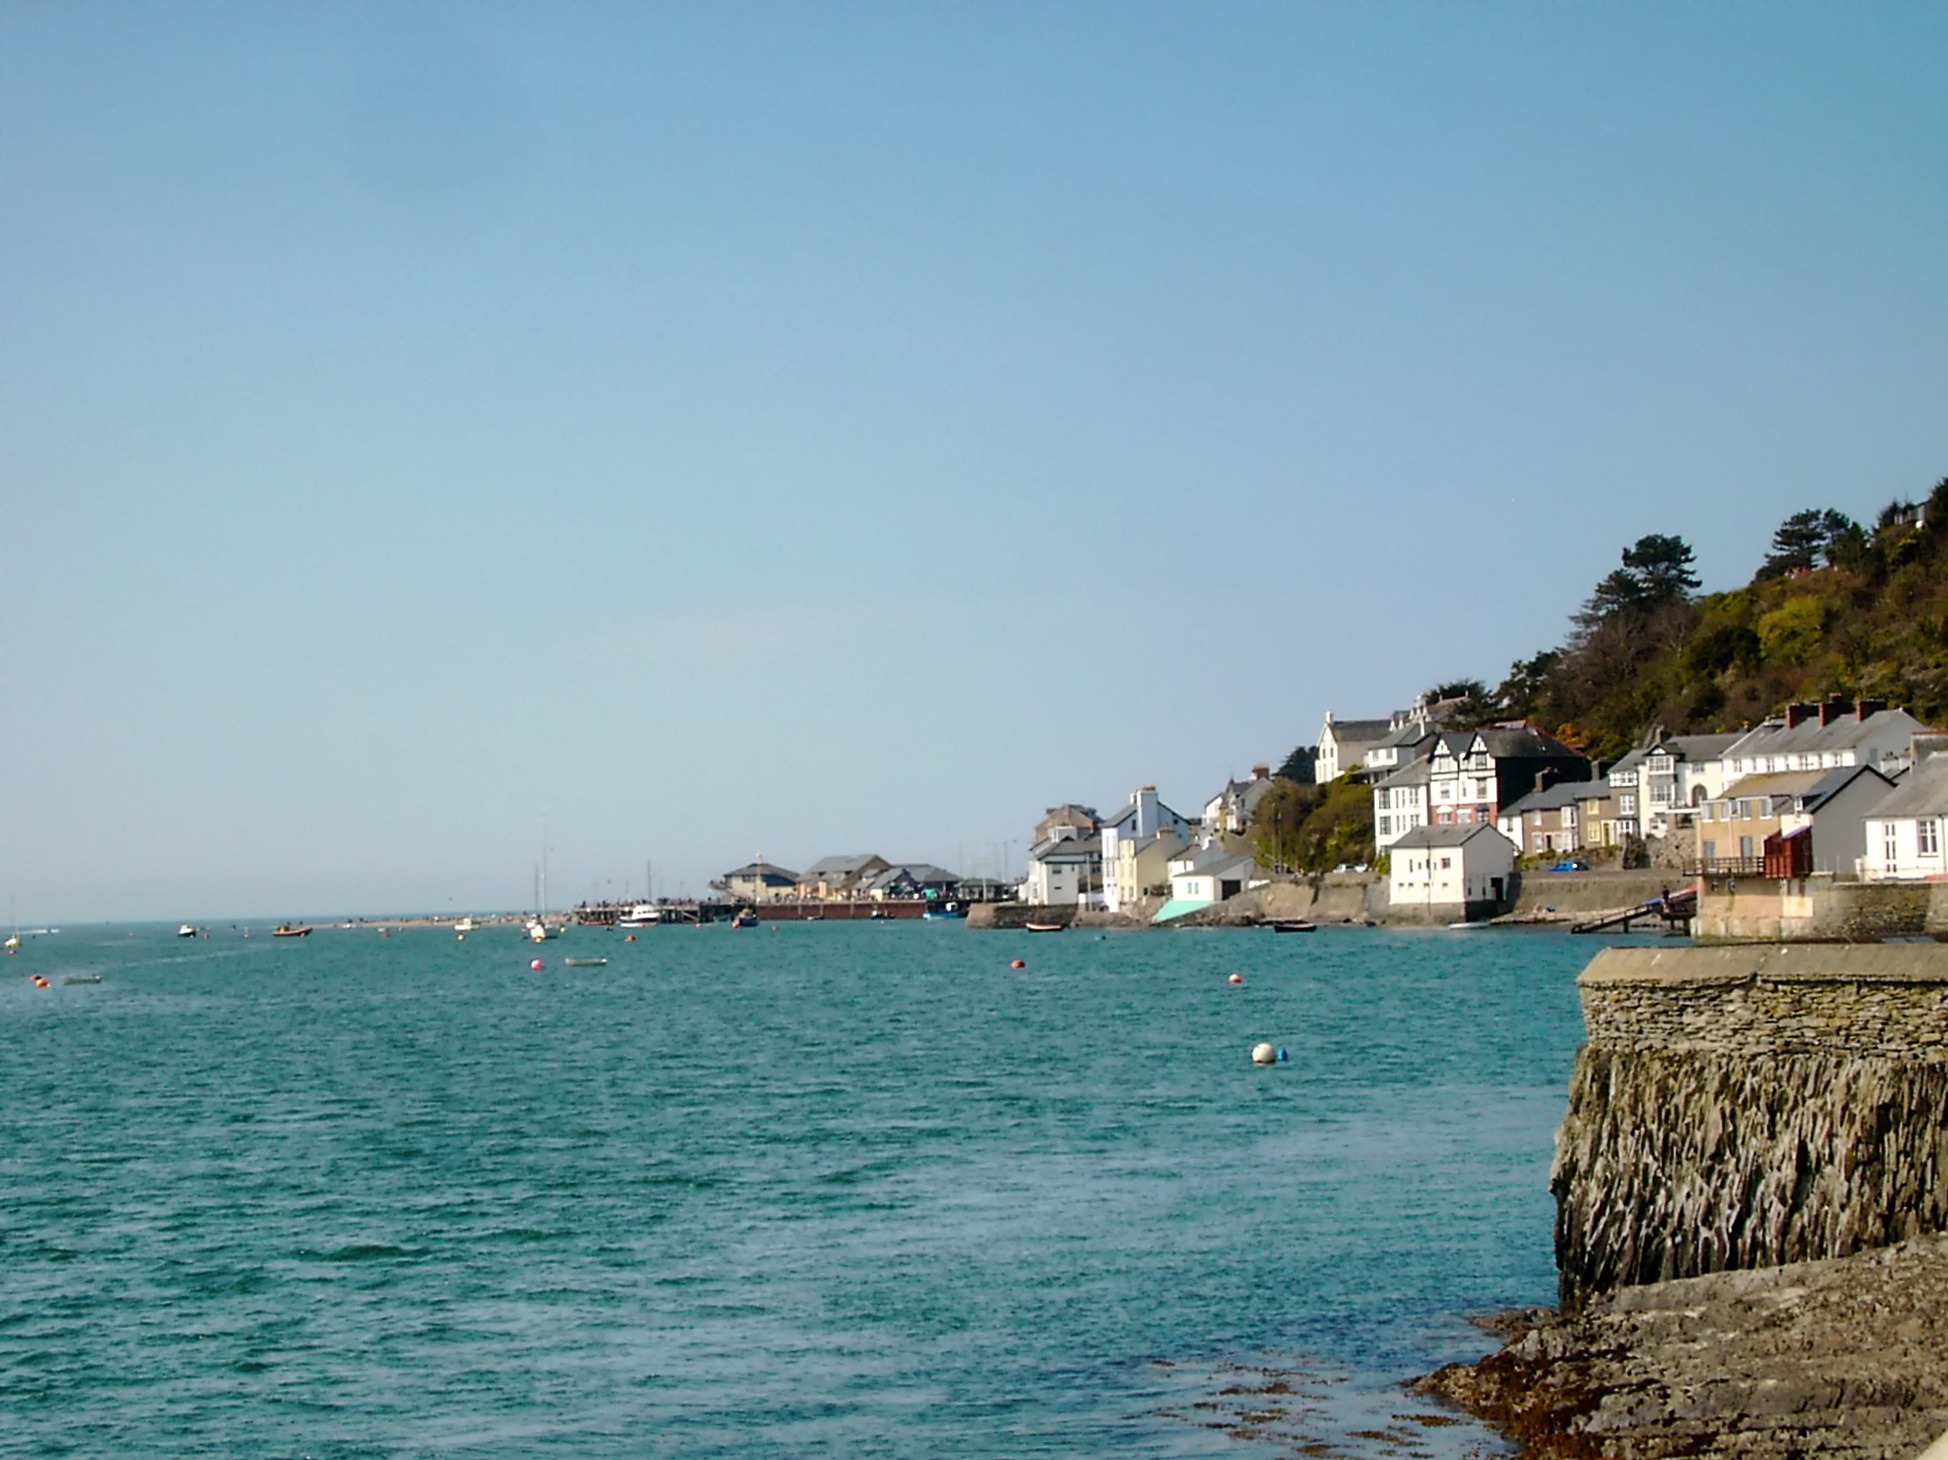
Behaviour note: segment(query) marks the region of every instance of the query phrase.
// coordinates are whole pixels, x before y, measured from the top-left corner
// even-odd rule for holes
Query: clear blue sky
[[[1380,714],[1441,677],[1486,678],[1561,637],[1570,611],[1643,532],[1683,534],[1710,588],[1744,582],[1785,514],[1814,505],[1866,516],[1948,473],[1948,6],[1751,4],[311,5],[0,4],[0,609],[5,667],[1,885],[25,922],[522,906],[548,819],[554,902],[641,885],[648,859],[671,894],[762,853],[791,867],[854,850],[988,870],[1059,800],[1115,805],[1144,781],[1190,811],[1232,775],[1314,739],[1323,713]]]

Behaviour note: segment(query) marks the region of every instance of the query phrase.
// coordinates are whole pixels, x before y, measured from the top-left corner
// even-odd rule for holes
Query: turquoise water
[[[1492,1447],[1480,1430],[1409,1422],[1399,1380],[1490,1346],[1468,1314],[1553,1298],[1547,1167],[1579,1025],[1573,980],[1594,946],[1553,934],[1238,931],[1040,936],[932,923],[616,932],[577,930],[535,956],[514,930],[321,930],[308,940],[176,939],[170,929],[81,929],[31,941],[0,982],[0,1450],[27,1455],[1271,1455],[1322,1442],[1340,1453],[1455,1454]],[[1287,1064],[1256,1069],[1247,1053],[1261,1039],[1287,1048]],[[575,955],[609,957],[605,969],[562,968]]]

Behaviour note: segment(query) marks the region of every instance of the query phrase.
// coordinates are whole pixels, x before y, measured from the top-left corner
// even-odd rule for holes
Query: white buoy
[[[1251,1052],[1251,1058],[1256,1065],[1269,1065],[1275,1062],[1277,1053],[1275,1048],[1269,1041],[1255,1045]]]

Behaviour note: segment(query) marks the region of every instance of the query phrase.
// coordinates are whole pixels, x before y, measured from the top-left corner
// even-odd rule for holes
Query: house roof
[[[1112,816],[1100,823],[1103,828],[1119,827],[1136,815],[1139,807],[1133,800]],[[1159,800],[1156,804],[1157,811],[1163,820],[1188,824],[1189,819],[1183,816]]]
[[[1890,732],[1901,741],[1926,728],[1905,710],[1889,709],[1872,712],[1863,720],[1852,714],[1841,715],[1822,726],[1815,717],[1790,726],[1781,720],[1770,720],[1741,736],[1724,754],[1738,757],[1838,751],[1858,746],[1871,740],[1888,738]]]
[[[1748,732],[1732,732],[1669,737],[1650,748],[1646,755],[1661,751],[1677,759],[1693,761],[1707,761],[1717,759]]]
[[[1188,858],[1172,859],[1172,876],[1206,876],[1219,875],[1245,864],[1255,865],[1255,858],[1229,851],[1217,846],[1210,846],[1199,849]]]
[[[1591,783],[1570,781],[1555,783],[1527,794],[1504,810],[1503,815],[1514,815],[1553,810],[1572,804],[1579,799],[1578,792],[1585,792]]]
[[[1610,767],[1606,775],[1613,776],[1617,773],[1637,770],[1648,757],[1649,749],[1637,748],[1628,752]]]
[[[1085,838],[1074,837],[1052,838],[1036,844],[1028,853],[1030,858],[1036,860],[1048,860],[1055,857],[1071,857],[1084,858],[1101,855],[1101,838],[1096,836]]]
[[[1506,844],[1508,839],[1493,827],[1483,823],[1472,824],[1436,825],[1417,827],[1393,841],[1390,850],[1428,848],[1457,847],[1479,836],[1490,835]]]
[[[1386,788],[1428,784],[1431,778],[1431,766],[1429,760],[1423,757],[1393,771],[1374,783],[1377,788]]]
[[[1528,725],[1486,727],[1474,732],[1466,732],[1462,738],[1469,743],[1478,735],[1491,755],[1498,759],[1523,757],[1554,756],[1585,759],[1581,753],[1555,737]]]
[[[1829,775],[1826,770],[1764,773],[1744,777],[1725,789],[1718,799],[1727,800],[1786,795],[1797,797],[1804,795]]]
[[[807,869],[806,878],[814,880],[824,877],[852,875],[864,869],[869,863],[882,860],[877,854],[861,854],[849,856],[831,856],[820,859]]]
[[[1803,795],[1807,810],[1815,810],[1836,795],[1857,778],[1864,776],[1871,777],[1882,783],[1883,788],[1891,788],[1892,782],[1876,768],[1865,764],[1831,768]]]
[[[1391,719],[1372,719],[1368,720],[1333,720],[1328,723],[1336,744],[1360,743],[1365,744],[1381,740],[1393,729]]]
[[[1905,774],[1890,793],[1867,812],[1867,816],[1878,819],[1899,819],[1928,816],[1948,815],[1948,754],[1936,754],[1925,759]]]
[[[798,874],[789,870],[766,861],[754,861],[723,875],[725,881],[737,878],[760,880],[771,883],[796,883],[799,879]]]

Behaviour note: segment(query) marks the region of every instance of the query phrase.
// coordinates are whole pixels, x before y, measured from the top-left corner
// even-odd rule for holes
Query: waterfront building
[[[1145,896],[1151,888],[1168,882],[1168,860],[1189,844],[1194,829],[1191,821],[1160,801],[1155,786],[1144,786],[1131,793],[1129,805],[1101,823],[1102,902],[1106,910],[1117,911]]]
[[[888,869],[891,864],[876,853],[847,856],[829,856],[821,859],[808,868],[802,880],[804,895],[819,899],[836,899],[855,896],[862,881]]]
[[[1782,714],[1739,736],[1722,754],[1724,783],[1755,775],[1831,769],[1840,766],[1869,765],[1889,775],[1911,763],[1914,737],[1928,733],[1928,728],[1903,709],[1888,709],[1883,701],[1834,697],[1818,703],[1794,703]]]
[[[1948,878],[1948,753],[1928,756],[1902,777],[1901,782],[1868,811],[1863,819],[1863,849],[1859,874],[1869,880],[1912,880]]]
[[[759,859],[727,873],[715,884],[731,898],[755,902],[778,900],[795,896],[800,882],[798,874],[768,862],[760,854]]]
[[[1100,901],[1102,878],[1102,842],[1099,836],[1060,835],[1051,837],[1034,845],[1028,853],[1028,872],[1023,884],[1021,901],[1040,906],[1080,904],[1091,905]]]
[[[1663,738],[1645,751],[1638,769],[1639,814],[1645,834],[1652,837],[1689,836],[1703,802],[1722,793],[1724,786],[1724,753],[1744,735],[1744,731],[1721,734],[1692,735]]]
[[[1422,908],[1431,920],[1469,916],[1471,911],[1497,909],[1506,901],[1517,848],[1491,824],[1472,823],[1428,826],[1413,829],[1395,841],[1390,858],[1389,891],[1391,908],[1396,914]]]

